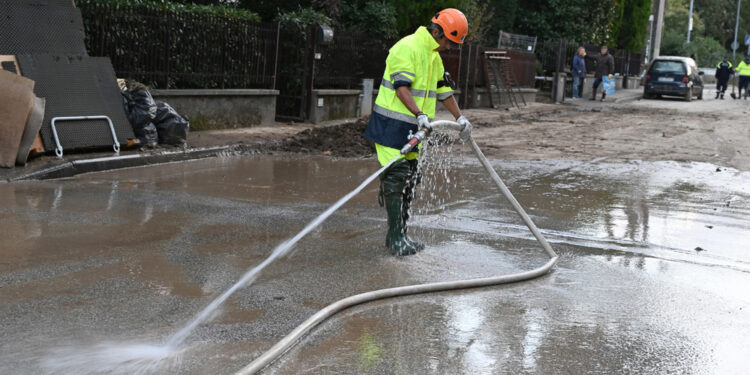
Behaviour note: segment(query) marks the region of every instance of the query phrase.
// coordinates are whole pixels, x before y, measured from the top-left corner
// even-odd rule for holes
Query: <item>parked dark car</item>
[[[682,97],[687,101],[691,101],[694,95],[699,99],[703,99],[703,83],[702,78],[703,72],[700,72],[694,60],[690,58],[680,57],[671,57],[665,56],[654,59],[649,66],[646,72],[643,97],[649,99],[663,96],[677,96]]]

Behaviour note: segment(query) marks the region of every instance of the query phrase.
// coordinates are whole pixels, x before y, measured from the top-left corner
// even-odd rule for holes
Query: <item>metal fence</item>
[[[367,78],[375,79],[374,86],[378,87],[385,68],[385,61],[390,46],[365,35],[343,31],[337,32],[331,44],[319,46],[316,50],[320,55],[320,59],[316,63],[316,71],[314,84],[316,88],[329,89],[361,89],[362,79]]]
[[[109,56],[118,77],[138,80],[154,88],[164,89],[173,88],[190,89],[260,88],[271,89],[276,86],[276,65],[279,28],[277,23],[260,23],[208,15],[135,8],[124,8],[102,3],[88,3],[81,6],[86,36],[86,44],[89,54],[96,56]]]
[[[497,48],[507,50],[516,50],[534,53],[536,48],[537,40],[537,36],[530,36],[519,34],[513,34],[500,30],[499,32]]]
[[[551,76],[557,69],[558,58],[562,56],[560,71],[569,72],[571,68],[573,58],[578,48],[582,46],[586,49],[586,54],[585,60],[587,71],[591,73],[595,70],[596,63],[596,59],[600,54],[600,46],[592,44],[582,43],[571,41],[550,40],[538,43],[536,53],[537,59],[540,61],[538,75],[547,76]],[[615,60],[615,73],[621,75],[639,75],[642,61],[642,54],[635,54],[625,50],[609,49],[609,53],[612,54]],[[560,49],[562,45],[563,50]]]

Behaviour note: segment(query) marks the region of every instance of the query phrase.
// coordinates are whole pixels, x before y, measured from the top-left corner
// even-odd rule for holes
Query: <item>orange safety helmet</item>
[[[468,32],[468,22],[464,14],[459,10],[452,8],[447,8],[437,13],[432,19],[432,23],[439,25],[442,29],[445,37],[455,44],[462,44]]]

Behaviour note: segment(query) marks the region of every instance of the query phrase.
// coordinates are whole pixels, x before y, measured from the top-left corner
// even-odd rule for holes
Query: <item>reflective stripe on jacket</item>
[[[722,61],[717,64],[715,77],[719,80],[727,80],[733,74],[732,67],[733,67],[732,63],[728,61],[724,62]]]
[[[444,81],[444,68],[440,55],[436,50],[439,46],[426,27],[419,27],[416,32],[403,38],[392,47],[386,60],[386,67],[368,126],[365,132],[365,136],[372,141],[385,146],[399,149],[408,142],[408,136],[410,132],[417,133],[417,122],[415,116],[406,107],[396,95],[396,88],[408,85],[411,94],[421,112],[425,113],[430,119],[435,117],[436,101],[444,100],[453,95],[453,89],[446,84],[438,85],[439,81]]]

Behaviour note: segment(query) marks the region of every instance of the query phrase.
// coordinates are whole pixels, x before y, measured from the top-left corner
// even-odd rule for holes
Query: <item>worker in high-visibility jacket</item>
[[[378,160],[383,166],[400,155],[400,150],[409,140],[410,133],[415,133],[422,127],[430,128],[430,120],[435,118],[436,102],[440,101],[464,128],[460,136],[467,141],[471,134],[471,124],[462,114],[453,95],[453,89],[449,74],[445,72],[439,51],[460,48],[468,31],[468,22],[463,13],[458,10],[450,8],[438,12],[432,19],[429,27],[419,27],[416,32],[403,38],[392,47],[386,60],[386,67],[375,103],[365,134],[367,138],[375,143]],[[419,152],[409,152],[382,173],[379,200],[381,206],[385,205],[388,219],[388,230],[385,244],[396,255],[411,255],[424,248],[424,244],[407,236],[407,222],[416,187],[420,180],[417,158]]]
[[[748,85],[750,82],[750,54],[741,62],[737,65],[736,71],[739,76],[739,94],[741,98],[742,96],[743,89],[746,91],[744,97],[746,101],[748,94]]]

